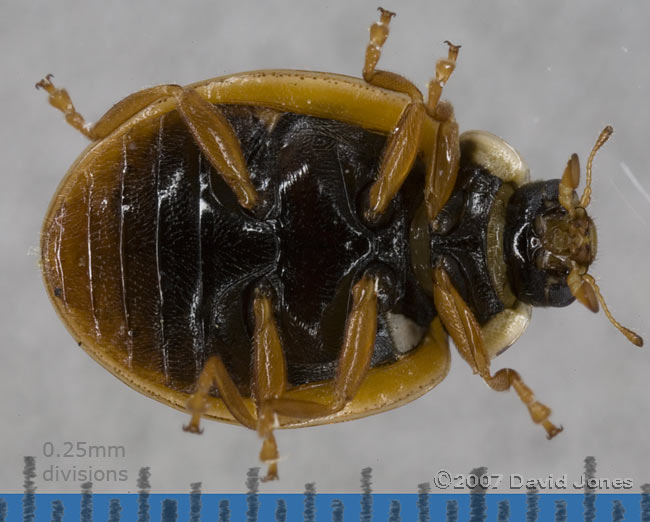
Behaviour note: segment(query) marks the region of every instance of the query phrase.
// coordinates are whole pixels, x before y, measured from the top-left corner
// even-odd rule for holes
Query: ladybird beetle
[[[612,133],[611,126],[604,129],[587,159],[585,192],[577,197],[580,169],[577,155],[572,155],[561,179],[529,182],[527,165],[510,145],[488,132],[472,131],[459,135],[451,104],[439,100],[461,48],[448,42],[448,57],[439,60],[426,97],[402,75],[376,69],[393,14],[380,8],[379,21],[371,26],[362,79],[318,72],[266,70],[230,75],[186,86],[162,85],[134,93],[115,105],[94,125],[87,125],[65,90],[54,87],[50,75],[38,83],[69,123],[93,141],[64,177],[49,207],[42,232],[42,270],[48,295],[73,337],[96,361],[135,390],[192,415],[186,430],[198,434],[201,417],[243,425],[258,432],[263,440],[260,457],[268,466],[267,479],[276,478],[278,453],[273,430],[343,421],[381,412],[411,401],[434,387],[446,376],[450,365],[449,336],[468,365],[495,391],[513,387],[533,418],[552,437],[562,430],[549,421],[550,409],[538,401],[517,372],[507,367],[492,374],[489,362],[517,339],[529,322],[532,306],[566,306],[576,299],[596,313],[600,302],[609,320],[632,342],[641,347],[642,339],[613,319],[588,268],[596,256],[596,229],[585,209],[590,202],[592,158]]]

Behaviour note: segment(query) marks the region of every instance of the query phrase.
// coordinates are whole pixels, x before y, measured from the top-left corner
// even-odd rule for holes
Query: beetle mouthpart
[[[643,339],[638,334],[623,326],[619,322],[615,320],[608,308],[597,284],[592,276],[586,273],[580,274],[584,268],[575,264],[567,278],[567,283],[572,293],[578,301],[594,312],[598,312],[598,301],[602,307],[605,314],[609,320],[631,343],[639,347],[643,347]]]

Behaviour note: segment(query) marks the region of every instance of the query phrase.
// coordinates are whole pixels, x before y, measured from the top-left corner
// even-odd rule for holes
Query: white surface
[[[150,466],[155,492],[188,492],[190,482],[202,481],[204,492],[243,492],[246,469],[258,465],[259,439],[242,428],[207,422],[201,438],[180,431],[187,417],[131,390],[94,363],[70,338],[49,303],[39,276],[37,248],[41,219],[62,175],[87,143],[32,86],[47,73],[56,73],[56,84],[67,87],[78,109],[91,121],[128,93],[159,83],[186,83],[233,72],[265,68],[309,69],[360,75],[369,26],[378,16],[374,2],[278,2],[258,6],[250,2],[44,2],[3,4],[1,22],[0,138],[3,170],[0,210],[2,227],[0,409],[0,492],[20,492],[23,455],[36,455],[39,473],[49,466],[128,469],[128,483],[95,483],[94,491],[134,491],[139,466]],[[624,164],[646,191],[650,191],[649,17],[650,6],[644,1],[473,2],[465,1],[386,3],[382,6],[397,11],[379,67],[404,74],[425,89],[437,58],[446,54],[445,38],[463,45],[457,69],[443,95],[454,103],[461,130],[480,127],[505,137],[526,157],[534,179],[559,177],[571,152],[579,152],[583,166],[597,134],[608,123],[617,131],[595,161],[594,195],[590,210],[599,228],[599,255],[593,270],[616,317],[648,339],[650,203],[624,173]],[[540,399],[553,408],[553,421],[564,425],[566,431],[549,443],[513,393],[492,393],[455,353],[449,378],[424,398],[392,412],[349,423],[278,433],[281,481],[263,486],[263,492],[302,492],[305,483],[315,481],[319,492],[358,492],[361,468],[372,466],[375,492],[417,492],[417,484],[432,480],[439,467],[460,474],[482,465],[491,472],[536,477],[566,473],[577,479],[585,455],[596,455],[601,476],[634,478],[636,492],[642,482],[649,482],[650,352],[630,345],[604,318],[575,305],[566,309],[535,310],[529,331],[493,365],[517,368]],[[126,459],[44,459],[41,450],[45,441],[126,446]],[[44,482],[41,474],[37,480],[40,492],[77,492],[79,482]]]

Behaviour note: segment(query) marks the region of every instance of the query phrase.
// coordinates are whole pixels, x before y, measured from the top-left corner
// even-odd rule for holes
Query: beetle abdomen
[[[212,315],[228,321],[228,331],[235,332],[244,327],[217,310],[229,310],[238,296],[230,296],[227,305],[221,301],[228,287],[240,285],[268,267],[275,257],[275,241],[264,224],[242,214],[228,189],[202,158],[176,113],[169,113],[149,128],[138,128],[123,138],[123,146],[115,158],[102,157],[93,163],[92,171],[80,173],[73,179],[44,238],[43,252],[46,278],[50,280],[65,309],[90,339],[103,347],[112,346],[117,357],[128,367],[135,366],[162,373],[165,382],[175,388],[184,389],[193,385],[202,367],[217,322],[205,320]],[[228,361],[235,366],[248,366],[248,357],[238,357],[236,350]],[[233,237],[233,232],[245,226],[248,233]]]
[[[120,150],[104,151],[84,172],[72,170],[51,210],[52,219],[43,237],[43,259],[45,278],[78,340],[96,345],[126,366],[145,369],[175,390],[190,392],[208,355],[220,353],[241,391],[249,392],[251,359],[251,308],[253,287],[263,282],[274,288],[277,315],[292,385],[329,378],[334,372],[347,316],[349,288],[365,269],[379,267],[388,273],[393,287],[387,306],[426,327],[433,314],[432,302],[423,294],[411,272],[407,244],[407,230],[420,194],[421,172],[414,174],[398,197],[387,221],[378,227],[367,228],[360,214],[362,192],[375,176],[385,137],[347,124],[287,113],[270,120],[258,117],[259,109],[233,106],[222,108],[239,137],[253,181],[264,201],[254,213],[243,210],[226,184],[205,160],[175,111],[136,127],[122,137]],[[380,319],[373,365],[395,360],[396,352],[386,319]]]

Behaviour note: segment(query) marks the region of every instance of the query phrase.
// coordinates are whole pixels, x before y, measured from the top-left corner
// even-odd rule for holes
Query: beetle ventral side
[[[529,322],[532,306],[565,306],[575,299],[596,312],[600,303],[611,322],[633,343],[641,346],[642,339],[613,319],[588,269],[596,254],[596,228],[587,213],[593,157],[612,133],[610,126],[602,132],[588,159],[586,188],[580,199],[576,194],[580,173],[577,155],[572,155],[561,179],[530,184],[527,165],[510,145],[483,130],[459,133],[452,106],[439,98],[454,69],[460,48],[448,42],[448,57],[439,60],[426,97],[403,76],[376,69],[393,14],[380,8],[379,21],[372,25],[361,79],[319,72],[272,70],[235,74],[187,86],[163,85],[132,94],[111,108],[95,125],[87,125],[64,89],[55,88],[50,75],[38,83],[69,123],[93,141],[62,180],[46,216],[41,240],[43,277],[52,302],[72,335],[93,358],[132,388],[191,415],[186,431],[200,432],[201,417],[239,424],[257,431],[264,441],[260,457],[268,466],[267,479],[277,478],[279,454],[273,430],[350,420],[390,409],[415,399],[436,386],[449,371],[448,334],[471,369],[496,391],[514,388],[535,422],[541,424],[550,439],[562,430],[549,420],[551,409],[539,402],[514,369],[490,370],[490,361],[519,338]]]

